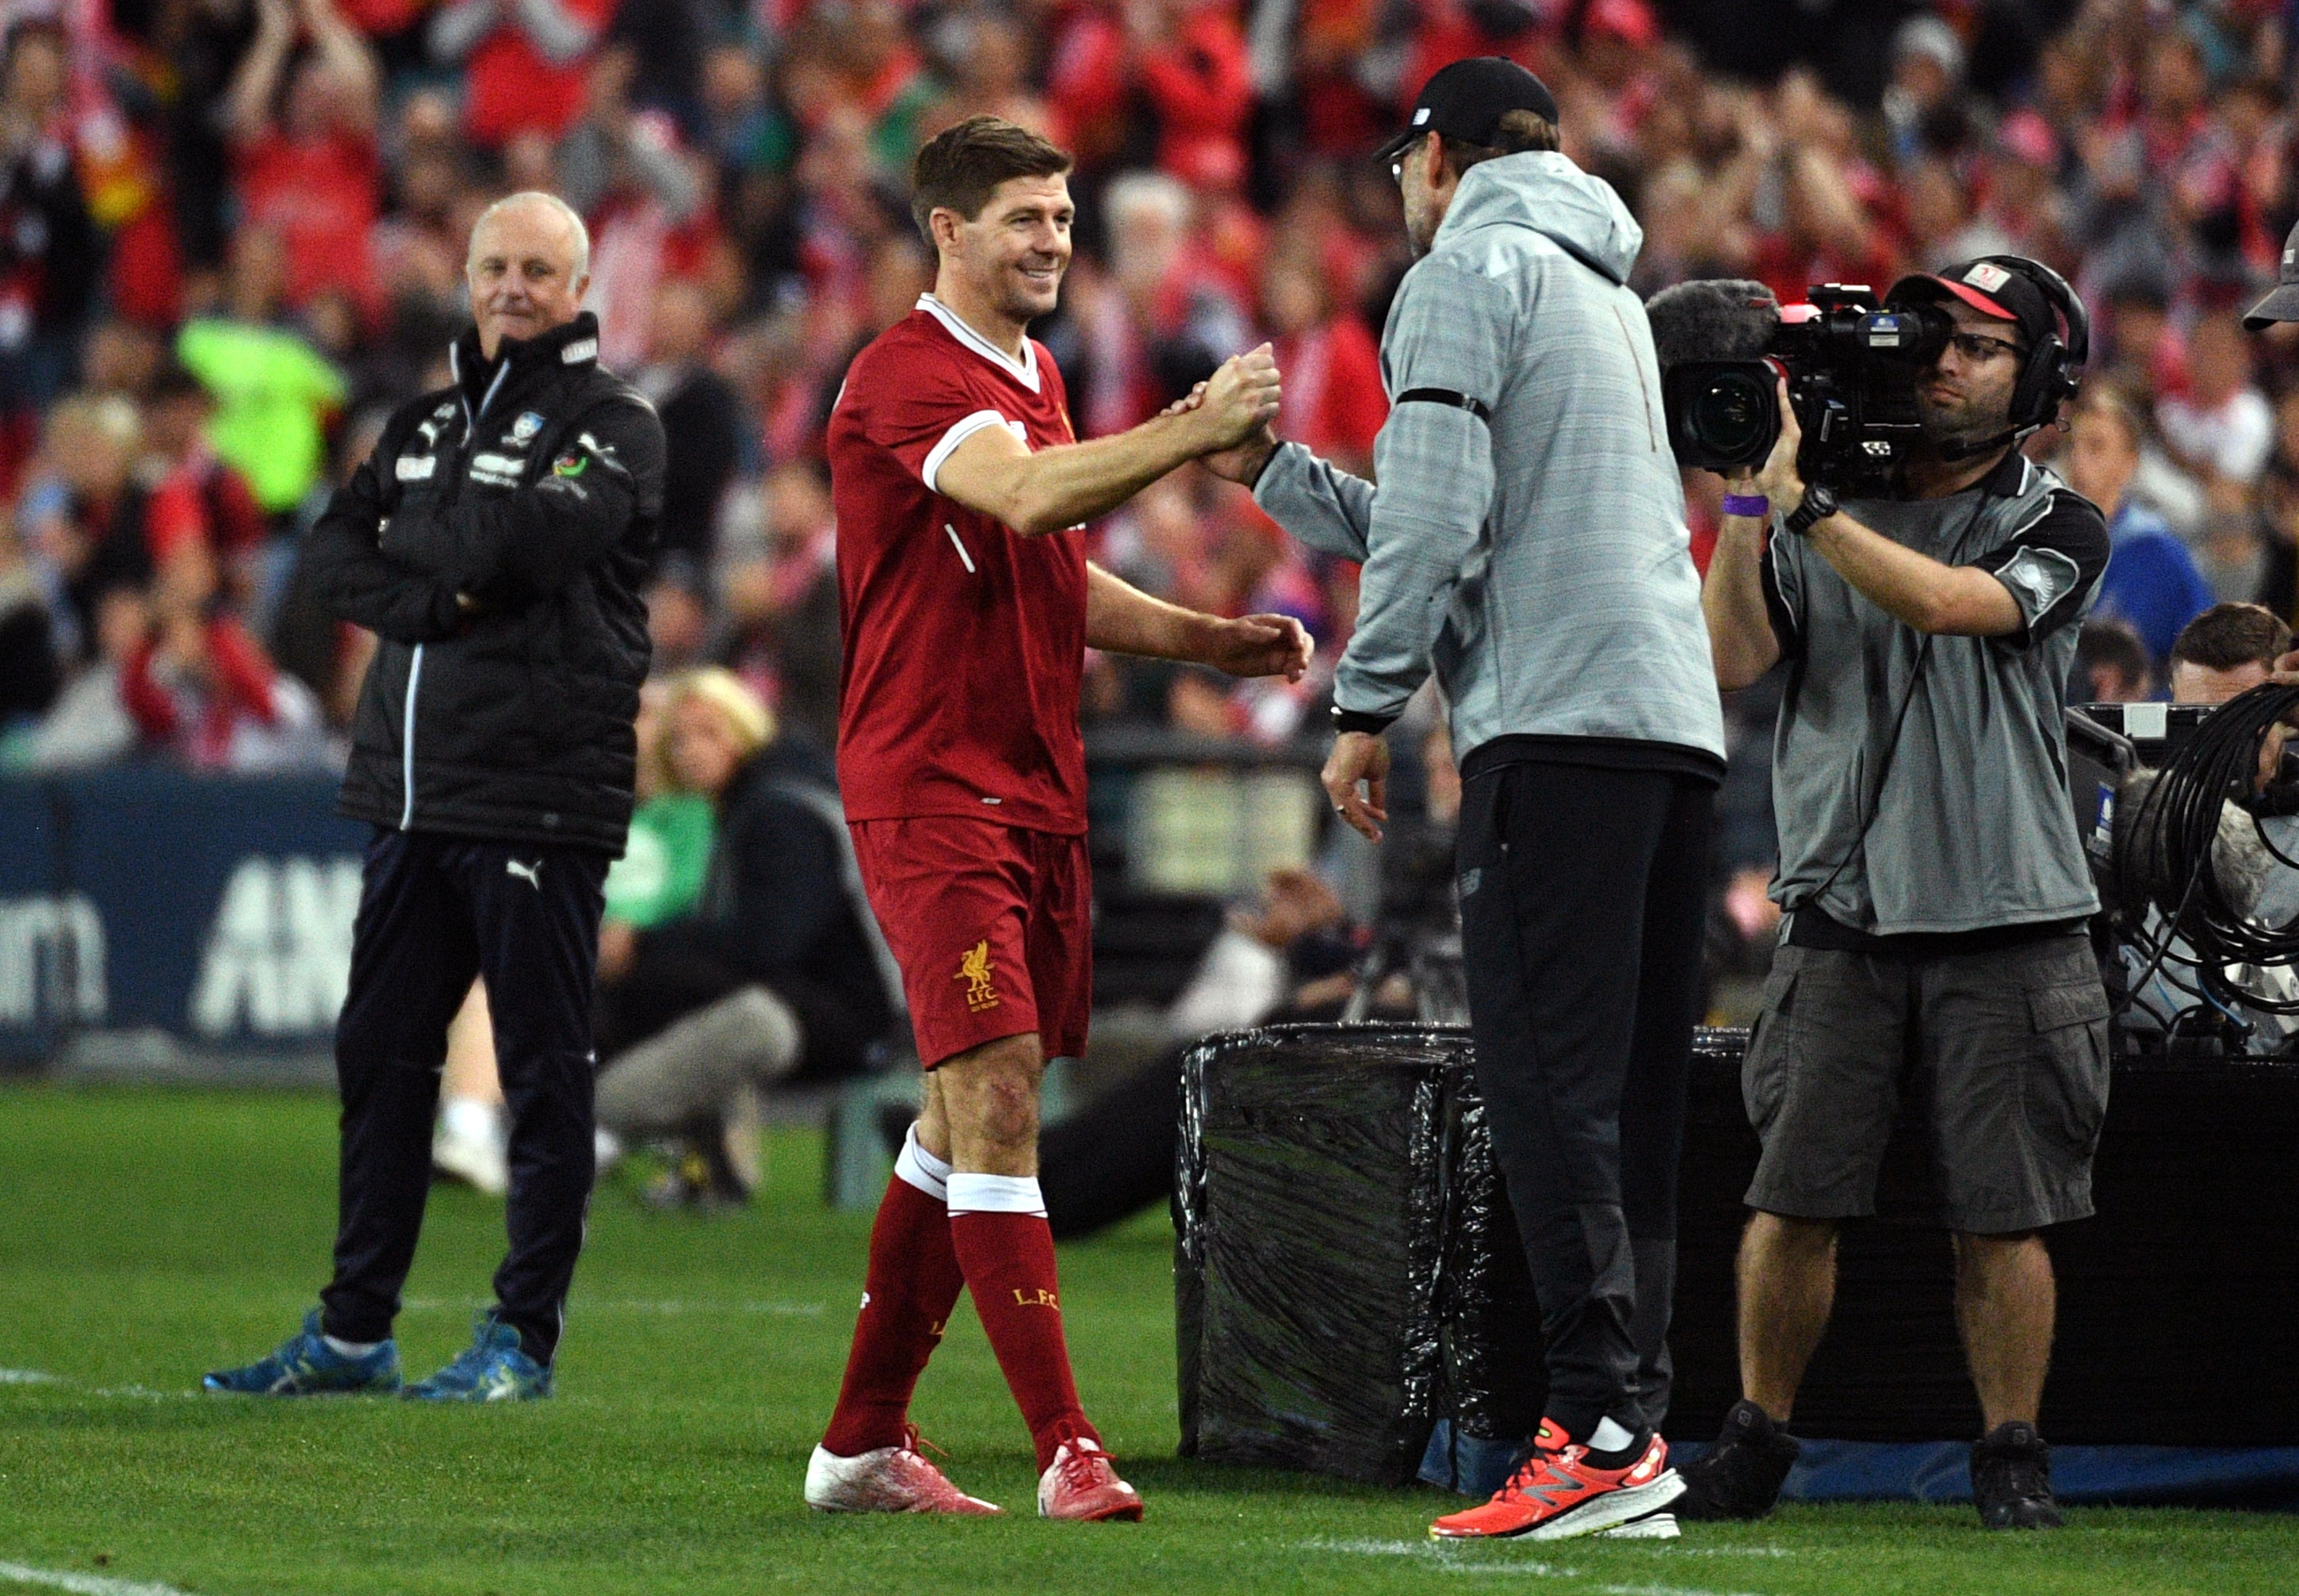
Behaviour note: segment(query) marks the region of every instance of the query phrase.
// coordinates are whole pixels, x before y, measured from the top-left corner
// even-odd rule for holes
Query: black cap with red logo
[[[2058,319],[2048,295],[2028,276],[1987,259],[1950,266],[1941,271],[1908,277],[1894,284],[1886,297],[1888,303],[1913,303],[1954,299],[1993,318],[2016,324],[2022,347],[2034,348],[2059,331]]]

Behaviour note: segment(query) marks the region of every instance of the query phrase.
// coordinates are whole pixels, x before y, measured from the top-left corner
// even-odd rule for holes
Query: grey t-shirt
[[[2095,598],[2111,547],[2099,510],[2014,451],[1976,487],[1942,499],[1908,502],[1846,501],[1844,511],[1864,526],[1944,563],[1987,569],[2004,584],[2027,620],[2021,631],[1994,638],[1923,636],[1856,592],[1806,543],[1775,528],[1763,567],[1766,606],[1791,671],[1776,730],[1772,779],[1781,860],[1772,896],[1790,910],[1812,901],[1840,927],[1872,935],[1952,933],[2082,918],[2098,906],[2065,791],[2063,699],[2080,619]]]

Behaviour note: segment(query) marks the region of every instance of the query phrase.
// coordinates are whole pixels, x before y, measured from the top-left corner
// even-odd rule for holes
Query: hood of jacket
[[[1585,172],[1560,152],[1528,152],[1484,161],[1466,171],[1432,243],[1432,254],[1473,230],[1489,227],[1522,227],[1540,233],[1615,284],[1625,284],[1642,245],[1643,232],[1614,189],[1603,179]]]

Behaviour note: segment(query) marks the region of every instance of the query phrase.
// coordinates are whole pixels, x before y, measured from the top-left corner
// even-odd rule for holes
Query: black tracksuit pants
[[[477,976],[486,977],[500,1075],[510,1113],[509,1251],[493,1282],[502,1320],[519,1333],[523,1351],[548,1367],[555,1352],[594,1175],[591,1018],[607,855],[593,849],[483,842],[378,828],[367,851],[347,993],[335,1043],[342,1105],[339,1215],[333,1280],[322,1294],[324,1331],[343,1340],[370,1342],[389,1336],[419,1236],[431,1176],[431,1140],[448,1027]]]
[[[1547,1415],[1581,1442],[1608,1415],[1632,1430],[1664,1417],[1672,1376],[1666,1338],[1674,1281],[1676,1187],[1704,928],[1713,785],[1686,774],[1544,761],[1504,763],[1476,771],[1465,786],[1457,844],[1466,977],[1479,1085],[1543,1318],[1549,1381]]]

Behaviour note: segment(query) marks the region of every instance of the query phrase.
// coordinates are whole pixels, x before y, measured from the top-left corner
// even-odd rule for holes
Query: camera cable
[[[2108,876],[2131,942],[2152,958],[2132,991],[2135,996],[2160,969],[2175,984],[2225,1011],[2211,989],[2215,972],[2229,964],[2287,968],[2299,963],[2299,916],[2274,925],[2252,915],[2239,883],[2223,878],[2215,855],[2225,805],[2250,795],[2264,740],[2299,707],[2299,687],[2265,683],[2225,703],[2198,727],[2132,809],[2130,824],[2114,828]],[[2278,1015],[2299,1014],[2299,998],[2278,998],[2246,990],[2237,994],[2245,1006]],[[2297,870],[2299,862],[2278,849],[2247,810],[2245,814],[2268,856]],[[2174,961],[2194,967],[2202,990],[2170,977],[2167,965]],[[2195,952],[2192,960],[2173,952],[2174,939],[2184,939]],[[2150,907],[2161,916],[2160,927],[2152,930],[2144,923]]]

